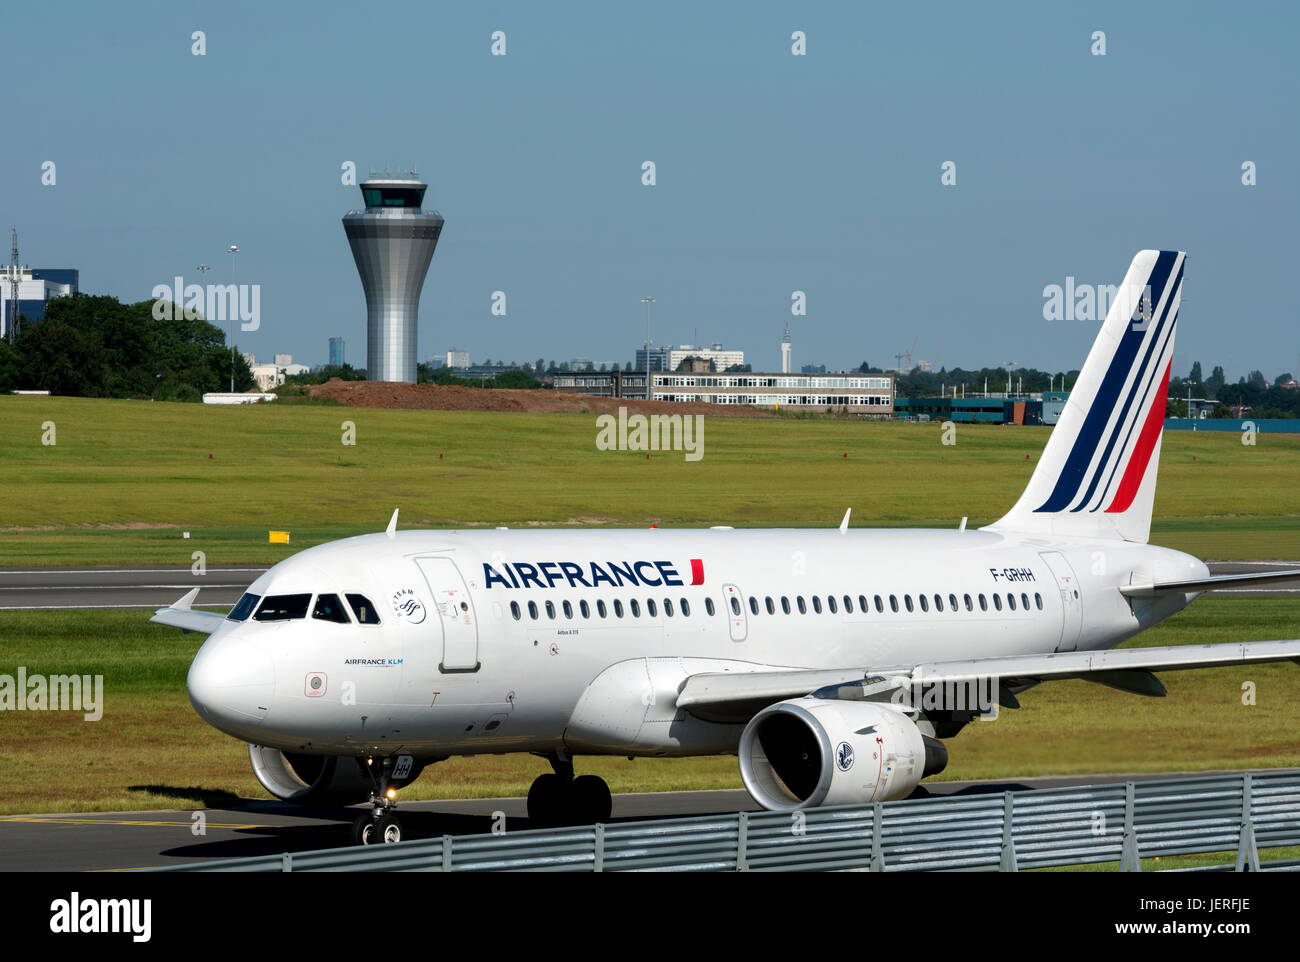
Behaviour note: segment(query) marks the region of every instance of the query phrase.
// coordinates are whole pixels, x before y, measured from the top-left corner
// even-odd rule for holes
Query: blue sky
[[[1300,250],[1300,84],[1295,54],[1300,12],[1294,5],[1093,4],[1082,10],[1043,4],[546,3],[494,4],[59,3],[19,4],[6,17],[7,101],[19,108],[0,158],[3,207],[31,266],[80,268],[83,290],[138,301],[177,274],[197,283],[200,261],[228,280],[230,243],[239,244],[238,281],[261,284],[261,330],[238,335],[241,349],[323,363],[331,334],[347,338],[349,361],[364,362],[365,303],[340,220],[361,194],[341,184],[341,165],[417,167],[446,223],[420,302],[420,358],[455,345],[481,358],[628,360],[645,335],[644,294],[655,296],[652,337],[659,342],[718,341],[744,349],[757,370],[778,367],[781,330],[791,323],[795,364],[886,365],[916,342],[914,358],[970,367],[1006,362],[1057,370],[1080,367],[1098,324],[1042,319],[1047,284],[1117,284],[1138,248],[1185,248],[1189,256],[1174,370],[1222,362],[1233,380],[1257,367],[1269,378],[1300,365],[1294,286]],[[807,316],[790,315],[791,291],[807,292]],[[507,56],[490,55],[492,31],[506,32]],[[791,55],[792,31],[806,32],[807,56]],[[507,316],[490,314],[494,290],[507,293]],[[942,162],[956,163],[957,186],[940,184]],[[644,160],[657,164],[657,185],[640,184]],[[1090,54],[1095,30],[1106,32],[1106,56]],[[191,55],[193,31],[205,31],[206,55]],[[56,185],[40,184],[44,161],[56,162]],[[1256,164],[1257,185],[1241,185],[1243,162]]]

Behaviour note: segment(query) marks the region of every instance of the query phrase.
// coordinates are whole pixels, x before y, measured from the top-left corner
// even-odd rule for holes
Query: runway
[[[169,605],[195,586],[201,589],[196,606],[224,609],[233,605],[249,584],[265,571],[265,566],[208,567],[204,575],[197,575],[187,566],[138,568],[108,567],[0,569],[0,610],[74,610],[128,608],[153,609]],[[1238,574],[1300,567],[1300,561],[1269,562],[1255,561],[1212,562],[1208,566],[1214,575]],[[1214,593],[1260,597],[1300,597],[1300,578],[1264,588],[1230,589]]]
[[[78,814],[0,816],[0,871],[94,871],[138,869],[214,859],[244,857],[348,846],[350,820],[366,808],[304,809],[277,802],[246,799],[231,805],[202,810],[202,835],[197,834],[196,812],[183,810]],[[526,801],[523,797],[403,803],[399,810],[409,839],[490,832],[503,814],[505,831],[527,829]],[[759,810],[744,790],[620,794],[614,796],[613,822]],[[934,795],[991,793],[1009,790],[1033,790],[1156,779],[1195,778],[1223,772],[1194,772],[1035,777],[1009,780],[935,782],[924,785]]]

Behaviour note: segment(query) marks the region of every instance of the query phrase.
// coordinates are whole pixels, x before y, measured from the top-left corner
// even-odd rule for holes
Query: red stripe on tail
[[[1166,398],[1172,360],[1165,372],[1157,394],[1153,401],[1133,452],[1113,501],[1105,510],[1108,514],[1123,512],[1130,507],[1139,490],[1153,451],[1162,429],[1166,405]]]

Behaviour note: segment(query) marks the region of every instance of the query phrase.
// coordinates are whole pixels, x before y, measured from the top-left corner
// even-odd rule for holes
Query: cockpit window
[[[254,621],[265,622],[302,619],[306,617],[308,607],[312,597],[310,593],[273,596],[268,596],[262,603],[253,617]]]
[[[345,595],[359,623],[374,625],[380,624],[380,619],[374,607],[367,597],[360,594],[350,593]]]
[[[350,620],[337,595],[333,594],[322,594],[317,596],[312,612],[312,618],[339,623],[348,624]]]
[[[235,621],[242,621],[246,620],[256,607],[262,596],[249,593],[245,593],[227,615],[227,619]]]

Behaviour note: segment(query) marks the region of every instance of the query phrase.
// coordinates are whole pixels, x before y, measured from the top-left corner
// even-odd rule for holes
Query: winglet
[[[395,534],[397,521],[399,512],[400,509],[395,509],[392,515],[386,530],[386,534],[391,540]]]
[[[851,512],[851,507],[846,512],[839,527],[840,534],[843,534],[847,529]]]
[[[186,611],[190,610],[199,593],[200,588],[196,587],[187,593],[180,599],[169,606],[174,609]]]

